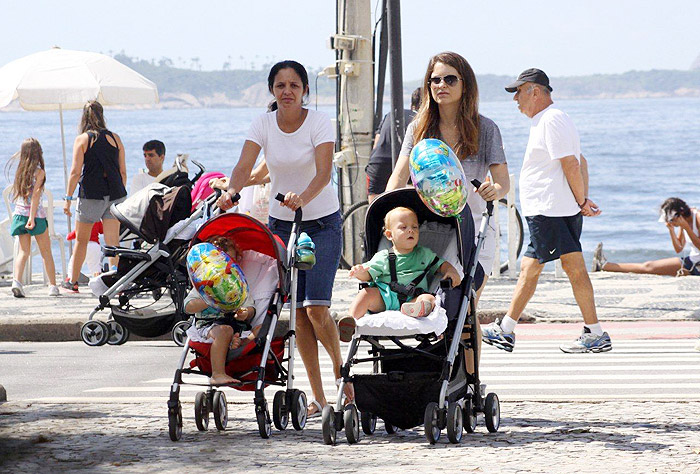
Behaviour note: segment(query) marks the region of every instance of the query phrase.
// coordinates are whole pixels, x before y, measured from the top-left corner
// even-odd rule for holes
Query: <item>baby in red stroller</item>
[[[260,331],[267,307],[278,285],[278,279],[275,259],[253,250],[242,251],[239,245],[233,240],[224,236],[215,236],[206,240],[223,250],[237,263],[242,267],[244,275],[250,275],[251,290],[241,308],[233,313],[224,313],[208,305],[200,296],[194,287],[184,300],[185,311],[190,314],[195,314],[194,323],[186,332],[191,341],[211,344],[209,351],[209,361],[211,365],[211,373],[210,384],[215,385],[237,384],[241,382],[226,373],[225,368],[228,350],[243,347],[254,341]]]

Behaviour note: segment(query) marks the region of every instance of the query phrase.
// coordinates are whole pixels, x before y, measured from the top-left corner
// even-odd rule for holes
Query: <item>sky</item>
[[[422,76],[430,56],[444,50],[456,51],[466,57],[477,74],[501,74],[514,76],[528,67],[539,67],[552,76],[572,76],[656,69],[688,69],[700,52],[700,0],[540,0],[529,2],[521,0],[435,0],[405,0],[401,2],[404,80],[414,80]],[[0,9],[5,20],[0,33],[0,66],[20,57],[55,46],[113,54],[122,51],[129,56],[147,59],[170,58],[176,66],[218,71],[226,61],[234,68],[248,68],[285,59],[296,59],[307,66],[320,67],[333,65],[334,54],[326,45],[326,40],[335,30],[335,0],[202,0],[197,2],[180,0],[26,1],[0,0]],[[367,0],[374,24],[376,6],[382,0]]]

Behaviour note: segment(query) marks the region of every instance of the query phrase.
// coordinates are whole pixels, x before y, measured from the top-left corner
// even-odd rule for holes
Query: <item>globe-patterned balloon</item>
[[[410,155],[409,166],[412,182],[422,201],[436,214],[447,217],[458,215],[467,204],[468,189],[463,169],[456,155],[442,140],[430,138],[419,141],[413,148]]]
[[[186,261],[190,279],[204,301],[210,306],[225,312],[235,311],[241,307],[246,300],[249,290],[247,282],[241,269],[225,251],[210,243],[206,242],[194,245],[188,253]]]

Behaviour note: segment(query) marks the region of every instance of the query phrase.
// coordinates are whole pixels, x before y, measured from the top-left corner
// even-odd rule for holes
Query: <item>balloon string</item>
[[[456,218],[457,222],[461,224],[463,220],[463,218],[461,214],[459,214],[454,217]]]

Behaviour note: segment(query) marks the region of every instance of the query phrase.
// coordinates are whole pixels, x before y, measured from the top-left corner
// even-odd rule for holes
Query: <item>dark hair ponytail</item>
[[[309,93],[309,81],[307,72],[303,65],[293,60],[285,60],[279,62],[272,66],[268,76],[268,88],[271,93],[273,93],[274,80],[277,74],[283,69],[293,69],[301,79],[304,91],[304,99],[308,99]]]

